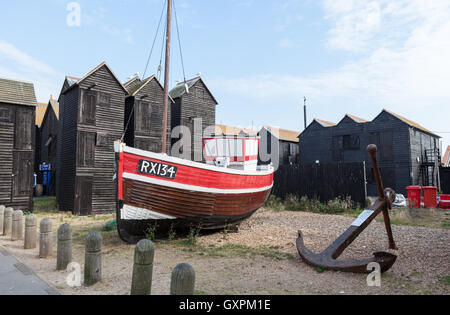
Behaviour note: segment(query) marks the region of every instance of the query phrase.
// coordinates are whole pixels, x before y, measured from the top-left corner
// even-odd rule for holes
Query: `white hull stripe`
[[[190,185],[178,183],[170,181],[147,177],[130,173],[124,173],[122,178],[139,181],[151,184],[190,191],[203,192],[207,193],[220,194],[247,194],[261,192],[270,190],[274,186],[272,185],[263,188],[243,189],[224,189],[210,188]]]
[[[274,173],[273,167],[269,167],[267,170],[251,171],[238,170],[234,169],[219,167],[212,165],[205,164],[182,159],[162,154],[145,151],[129,147],[125,147],[124,152],[139,156],[150,158],[175,164],[187,166],[195,168],[209,170],[222,173],[226,173],[245,176],[264,176],[269,175]]]
[[[170,216],[162,214],[149,210],[141,208],[139,208],[127,205],[124,205],[124,206],[121,211],[121,219],[124,220],[173,220],[177,218]]]

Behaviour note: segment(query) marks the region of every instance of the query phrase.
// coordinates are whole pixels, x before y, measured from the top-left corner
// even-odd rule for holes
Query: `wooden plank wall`
[[[60,120],[59,137],[58,145],[59,147],[57,159],[57,168],[60,170],[57,175],[57,200],[60,211],[74,211],[75,178],[76,172],[76,158],[77,136],[78,107],[79,93],[79,87],[75,87],[64,94],[60,97]]]
[[[0,204],[18,209],[33,211],[33,192],[32,183],[34,167],[35,151],[35,108],[31,106],[23,106],[0,103],[0,145],[2,149],[0,153]]]
[[[58,171],[57,164],[57,146],[59,126],[59,122],[57,117],[51,105],[50,104],[45,117],[44,118],[40,131],[40,158],[39,163],[47,163],[51,164],[52,170],[52,190],[51,194],[55,195],[56,189],[55,185],[56,181],[56,175]],[[50,136],[53,138],[49,146],[46,146]]]
[[[340,198],[344,199],[349,195],[354,202],[364,206],[366,201],[364,182],[364,163],[328,163],[324,164],[297,165],[299,164],[281,166],[275,174],[272,194],[283,199],[288,195],[295,195],[301,197],[306,196],[311,199],[317,199],[323,202],[327,202],[336,198]]]
[[[79,138],[80,132],[87,132],[96,136],[96,141],[93,147],[94,155],[93,153],[94,162],[93,166],[84,166],[80,154],[80,141],[78,141],[77,152],[77,160],[76,177],[93,177],[92,196],[92,214],[109,213],[115,211],[116,205],[116,185],[113,179],[115,172],[115,164],[114,141],[121,139],[124,128],[124,109],[126,92],[120,86],[106,66],[104,66],[83,81],[80,86],[80,104],[78,111],[79,121],[77,130]],[[97,104],[95,110],[95,117],[87,117],[91,111],[84,112],[85,107],[83,103],[86,99],[82,96],[95,84],[91,91],[97,96]],[[100,93],[105,93],[109,95],[109,105],[104,105],[100,104]],[[95,119],[94,125],[83,123],[89,119],[86,118]]]
[[[164,107],[164,90],[158,83],[155,78],[148,83],[133,97],[127,98],[127,112],[131,110],[131,105],[134,100],[135,108],[134,114],[130,123],[131,131],[132,135],[130,141],[134,147],[140,149],[158,153],[162,151],[162,123]],[[167,137],[167,151],[170,155],[171,141],[171,100],[169,100],[168,117],[168,121],[166,133]],[[129,113],[125,117],[125,121],[128,121]]]
[[[216,118],[216,103],[209,93],[206,87],[200,79],[190,90],[190,92],[185,94],[181,97],[180,123],[172,127],[181,125],[189,127],[191,131],[192,142],[191,151],[191,158],[193,161],[195,156],[203,156],[202,140],[205,129],[210,126],[215,126]],[[194,130],[194,118],[202,118],[202,125],[198,130]],[[194,146],[195,138],[198,145]]]

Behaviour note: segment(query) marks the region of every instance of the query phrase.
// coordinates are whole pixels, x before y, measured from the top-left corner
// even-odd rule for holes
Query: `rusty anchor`
[[[383,273],[387,271],[392,267],[396,260],[397,256],[387,252],[378,252],[374,253],[374,257],[362,260],[337,260],[344,251],[370,224],[381,212],[383,213],[385,225],[389,241],[389,248],[392,250],[397,250],[394,240],[392,232],[389,214],[396,196],[395,192],[390,188],[384,189],[377,160],[377,147],[374,145],[369,145],[367,149],[373,164],[374,172],[379,194],[378,198],[372,206],[367,210],[363,211],[358,218],[347,231],[342,234],[333,244],[320,254],[316,254],[310,250],[304,245],[303,235],[300,230],[297,242],[297,248],[300,255],[304,262],[313,267],[320,267],[329,270],[358,273],[369,273],[373,270],[368,270],[368,265],[372,263],[378,263]]]

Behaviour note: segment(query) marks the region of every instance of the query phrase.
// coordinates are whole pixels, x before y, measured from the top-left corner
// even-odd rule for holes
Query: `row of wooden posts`
[[[24,240],[24,248],[28,250],[37,248],[37,217],[33,214],[27,215],[25,219],[25,234],[23,231],[23,212],[20,210],[15,211],[11,208],[6,208],[0,205],[0,235],[7,236],[11,236],[11,241],[15,241]],[[137,244],[135,249],[131,291],[131,295],[147,295],[151,294],[155,245],[149,240],[142,240]],[[102,237],[99,232],[93,231],[86,237],[84,276],[84,285],[91,286],[102,280]],[[170,292],[171,295],[193,295],[195,284],[195,270],[188,264],[181,264],[176,266],[172,273]],[[72,227],[68,224],[63,224],[58,228],[57,237],[57,258],[56,269],[59,271],[66,270],[72,261]],[[39,258],[46,258],[51,257],[53,253],[53,248],[52,221],[49,219],[44,219],[40,221],[39,242]]]

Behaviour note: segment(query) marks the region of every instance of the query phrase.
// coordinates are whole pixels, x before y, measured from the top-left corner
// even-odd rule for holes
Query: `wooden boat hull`
[[[118,153],[118,201],[117,214],[119,235],[126,242],[134,243],[143,238],[150,227],[156,228],[158,234],[163,235],[172,229],[178,231],[187,231],[191,228],[213,230],[221,229],[231,225],[236,225],[248,218],[262,206],[269,197],[273,184],[273,170],[269,169],[264,171],[250,172],[225,169],[166,156],[124,147],[122,151]],[[165,172],[158,172],[158,169],[170,170],[169,175]]]

